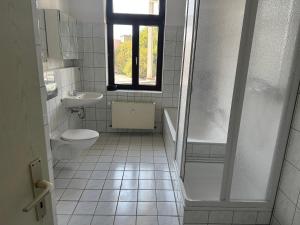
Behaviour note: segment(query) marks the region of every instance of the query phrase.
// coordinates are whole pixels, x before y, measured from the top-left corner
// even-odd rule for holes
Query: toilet
[[[77,158],[80,154],[82,151],[87,150],[96,142],[99,137],[99,133],[97,131],[86,129],[70,129],[65,131],[61,134],[57,136],[50,139],[51,148],[53,153],[54,158],[58,160],[68,159],[68,160]]]

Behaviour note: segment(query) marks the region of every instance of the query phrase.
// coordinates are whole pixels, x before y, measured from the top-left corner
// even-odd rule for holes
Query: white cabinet
[[[77,32],[76,33],[77,22],[74,18],[58,10],[50,9],[45,9],[45,22],[47,42],[48,58],[61,59],[63,60],[68,59],[79,59],[78,49]]]

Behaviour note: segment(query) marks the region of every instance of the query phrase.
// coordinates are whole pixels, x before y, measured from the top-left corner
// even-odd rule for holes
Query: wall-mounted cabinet
[[[47,41],[48,57],[49,58],[59,59],[63,60],[72,59],[79,59],[78,49],[77,32],[77,23],[76,19],[70,16],[69,15],[58,10],[50,9],[45,9],[45,24]]]

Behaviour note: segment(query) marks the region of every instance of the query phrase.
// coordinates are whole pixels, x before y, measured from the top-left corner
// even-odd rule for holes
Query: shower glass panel
[[[228,128],[235,77],[237,64],[245,6],[245,0],[201,0],[198,22],[198,29],[196,43],[195,59],[192,77],[192,90],[189,114],[189,119],[186,154],[185,161],[185,172],[184,183],[188,193],[192,199],[205,200],[220,200],[220,196]]]
[[[184,48],[183,59],[181,83],[180,102],[178,112],[178,118],[176,144],[176,165],[180,173],[180,175],[183,179],[184,169],[183,171],[184,163],[184,152],[186,141],[185,137],[186,131],[186,124],[187,120],[186,119],[187,107],[189,104],[188,99],[190,88],[190,73],[191,65],[193,61],[193,57],[194,45],[193,40],[195,33],[195,22],[194,18],[198,16],[196,9],[198,8],[197,1],[195,0],[188,0],[187,9],[186,20]]]
[[[268,188],[272,167],[276,143],[278,136],[280,123],[284,107],[285,98],[288,91],[287,88],[289,78],[288,73],[283,73],[282,70],[285,66],[284,57],[284,53],[291,14],[291,1],[271,0],[264,0],[259,2],[254,33],[247,79],[241,119],[236,151],[231,192],[231,200],[236,201],[263,201],[268,200]]]

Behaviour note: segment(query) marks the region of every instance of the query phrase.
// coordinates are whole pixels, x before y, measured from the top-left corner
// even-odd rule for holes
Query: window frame
[[[130,14],[120,13],[113,13],[113,0],[107,0],[106,4],[107,34],[108,63],[108,84],[107,89],[108,91],[121,90],[140,90],[161,91],[162,83],[163,52],[164,38],[165,16],[165,0],[159,0],[159,15]],[[132,25],[132,84],[128,85],[124,84],[115,84],[114,61],[114,45],[113,26],[116,25]],[[157,58],[156,81],[156,85],[145,85],[139,84],[139,30],[140,26],[153,26],[158,27],[158,35]]]

